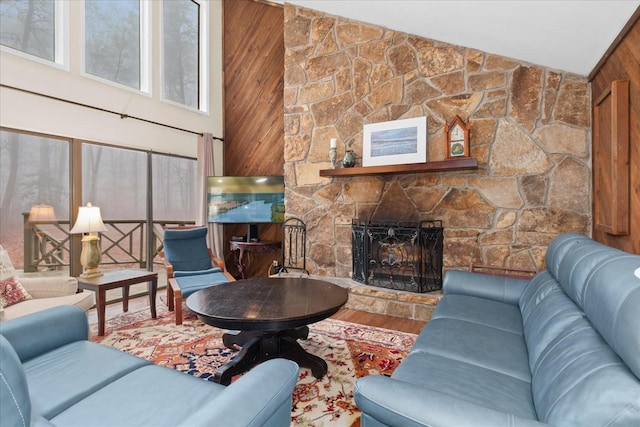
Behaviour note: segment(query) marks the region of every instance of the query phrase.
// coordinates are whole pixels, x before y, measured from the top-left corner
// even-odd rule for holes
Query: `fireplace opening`
[[[443,229],[441,220],[432,220],[417,222],[379,222],[373,223],[352,219],[352,280],[369,285],[398,290],[422,293],[442,289],[443,241]]]

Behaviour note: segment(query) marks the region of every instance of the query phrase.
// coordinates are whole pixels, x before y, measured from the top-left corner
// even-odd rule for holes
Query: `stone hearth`
[[[345,308],[380,314],[424,321],[428,321],[431,317],[432,313],[442,296],[442,291],[437,291],[420,294],[410,292],[387,289],[365,285],[350,279],[312,275],[309,278],[330,282],[346,288],[349,293],[349,298]],[[300,277],[299,273],[290,273],[285,275]]]
[[[325,277],[321,280],[331,281],[347,288],[349,292],[349,299],[345,307],[368,312],[424,321],[428,321],[431,317],[432,313],[442,296],[442,291],[437,291],[421,294],[369,286],[347,279],[334,279]]]

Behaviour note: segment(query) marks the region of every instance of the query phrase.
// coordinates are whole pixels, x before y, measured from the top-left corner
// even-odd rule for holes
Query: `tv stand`
[[[230,250],[234,253],[235,263],[238,270],[241,275],[242,279],[246,279],[246,269],[247,265],[244,259],[245,252],[263,253],[268,252],[279,252],[281,248],[281,241],[232,241],[230,243]]]

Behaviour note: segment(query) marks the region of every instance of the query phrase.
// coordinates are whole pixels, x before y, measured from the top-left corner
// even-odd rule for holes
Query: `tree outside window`
[[[55,61],[55,6],[53,0],[0,0],[0,44],[50,61]]]
[[[192,0],[164,0],[163,5],[163,76],[164,98],[193,108],[199,108],[199,48],[200,30],[199,25],[200,5]]]
[[[140,21],[140,0],[85,0],[85,68],[86,72],[135,89],[140,89],[141,71],[141,62],[140,58],[141,46]]]
[[[23,252],[24,244],[24,215],[35,205],[45,204],[54,207],[56,220],[65,225],[69,222],[69,170],[69,141],[53,137],[25,134],[1,130],[0,135],[0,243],[9,252],[13,265],[17,268],[23,268],[24,264]],[[51,234],[54,239],[62,240],[66,236],[53,225],[41,225],[41,228]],[[66,258],[68,254],[60,254]]]

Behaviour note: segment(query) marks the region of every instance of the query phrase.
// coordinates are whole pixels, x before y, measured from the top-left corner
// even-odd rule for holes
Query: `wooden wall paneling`
[[[224,40],[223,53],[225,105],[224,112],[224,175],[284,175],[284,11],[282,6],[249,0],[225,0],[223,10]],[[248,271],[248,277],[265,277],[272,261],[280,258],[278,253],[251,254],[252,259]],[[261,240],[281,240],[280,224],[259,224],[259,235]],[[247,225],[225,225],[225,241],[230,240],[231,236],[244,236],[247,232]],[[237,276],[233,255],[227,246],[225,250],[225,261],[230,272]]]
[[[284,53],[283,14],[282,7],[246,0],[225,1],[224,12],[225,124],[225,171],[226,175],[282,174],[284,165],[283,92]]]
[[[600,74],[605,64],[624,40],[626,39],[628,43],[633,43],[632,39],[628,38],[628,34],[637,30],[636,26],[640,19],[640,7],[637,7],[627,23],[625,25],[595,66],[588,76],[589,81],[593,81],[598,74]],[[634,47],[638,47],[638,39]],[[635,36],[639,35],[636,31]]]
[[[593,153],[594,195],[593,200],[594,224],[592,233],[595,240],[629,252],[640,254],[640,7],[630,21],[615,47],[610,49],[601,62],[591,75],[593,107]],[[628,80],[628,122],[627,126],[629,143],[628,154],[628,204],[629,208],[628,221],[628,235],[613,235],[597,226],[598,204],[598,197],[602,197],[598,191],[596,179],[601,163],[607,163],[602,159],[603,147],[599,146],[597,133],[602,134],[605,130],[597,127],[602,125],[601,121],[596,120],[596,107],[612,87],[612,82],[618,80]],[[610,147],[606,146],[604,153],[610,152]],[[601,173],[608,176],[609,171]]]

